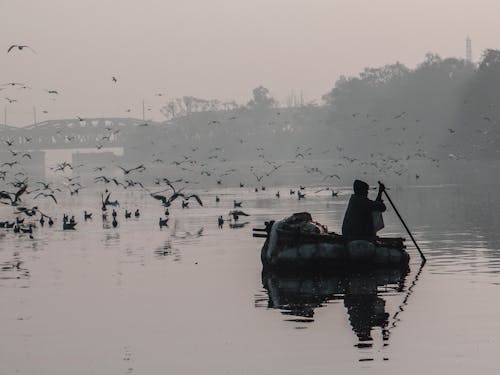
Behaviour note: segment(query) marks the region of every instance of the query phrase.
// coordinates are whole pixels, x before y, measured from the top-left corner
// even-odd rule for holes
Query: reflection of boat
[[[262,275],[262,283],[268,295],[267,308],[279,309],[287,316],[287,320],[299,322],[312,322],[315,309],[322,306],[330,300],[343,300],[347,311],[352,328],[359,340],[358,347],[364,347],[371,346],[371,335],[373,328],[380,327],[383,340],[387,340],[389,333],[389,315],[386,311],[385,300],[380,297],[387,293],[402,292],[404,288],[404,281],[410,269],[369,270],[357,272],[309,272],[297,273],[277,271],[263,270]]]
[[[348,268],[354,269],[369,268],[407,268],[409,261],[409,254],[405,251],[404,238],[383,238],[379,237],[367,238],[349,238],[333,233],[328,233],[322,225],[312,221],[311,216],[307,213],[301,213],[277,222],[268,222],[265,229],[254,229],[256,237],[265,237],[266,239],[261,251],[261,257],[263,265],[268,268],[279,269],[287,268],[298,269],[311,268],[315,269]]]
[[[229,225],[230,228],[233,229],[237,229],[242,228],[249,224],[249,222],[245,222],[241,223],[233,222],[235,223],[230,222]]]

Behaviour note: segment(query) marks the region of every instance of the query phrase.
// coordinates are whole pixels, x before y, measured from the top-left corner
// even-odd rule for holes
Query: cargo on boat
[[[254,229],[254,237],[265,237],[266,239],[261,251],[261,259],[264,267],[272,269],[322,269],[341,268],[345,269],[354,268],[407,268],[409,263],[409,254],[405,251],[404,238],[384,238],[380,237],[362,238],[348,238],[333,232],[328,232],[325,226],[313,221],[309,212],[295,214],[280,221],[266,222],[266,227],[262,229]]]

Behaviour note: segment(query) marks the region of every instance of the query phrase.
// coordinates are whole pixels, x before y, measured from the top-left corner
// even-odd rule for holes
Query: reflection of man
[[[369,200],[368,195],[369,185],[363,181],[355,180],[353,186],[354,193],[351,197],[344,217],[342,228],[342,233],[344,236],[355,237],[371,237],[376,235],[376,229],[374,225],[373,216],[374,213],[380,213],[385,211],[386,207],[381,198],[382,193],[385,189],[384,185],[379,182],[379,191],[375,201]]]
[[[350,295],[346,294],[344,300],[344,304],[348,312],[351,325],[360,342],[358,346],[362,347],[363,345],[370,346],[372,345],[365,343],[372,341],[371,331],[375,327],[382,327],[382,335],[384,339],[388,339],[388,333],[387,329],[389,315],[385,310],[385,301],[374,293],[375,294],[370,294]]]

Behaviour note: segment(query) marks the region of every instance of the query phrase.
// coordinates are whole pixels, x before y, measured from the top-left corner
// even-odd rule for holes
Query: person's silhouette
[[[365,182],[359,180],[355,180],[353,186],[354,193],[351,197],[344,217],[342,228],[342,235],[349,237],[372,237],[376,235],[377,228],[374,227],[373,214],[375,212],[384,212],[386,207],[382,200],[382,194],[385,189],[384,185],[379,182],[379,192],[374,202],[368,198],[369,185]]]

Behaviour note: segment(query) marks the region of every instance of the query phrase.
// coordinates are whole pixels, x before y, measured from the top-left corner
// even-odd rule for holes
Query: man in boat
[[[379,183],[379,190],[376,199],[373,201],[368,198],[369,185],[365,182],[360,180],[355,180],[353,186],[354,193],[351,197],[344,217],[342,228],[342,235],[349,237],[356,237],[360,238],[367,237],[372,237],[376,236],[376,232],[382,227],[377,228],[374,224],[374,213],[379,215],[386,210],[386,207],[382,200],[382,194],[386,187],[381,183]]]

